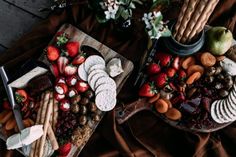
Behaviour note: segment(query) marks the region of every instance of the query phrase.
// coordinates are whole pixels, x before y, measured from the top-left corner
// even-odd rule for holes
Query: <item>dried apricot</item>
[[[168,105],[168,108],[172,108],[172,104],[170,100],[166,98],[161,98],[164,100],[165,100]]]
[[[171,119],[172,120],[177,120],[181,119],[182,115],[180,111],[175,108],[170,108],[165,114],[167,118]]]
[[[210,67],[214,65],[215,65],[216,61],[216,57],[211,54],[212,53],[206,52],[202,54],[200,58],[202,65],[206,67]]]
[[[190,75],[186,82],[186,84],[191,85],[189,84],[193,84],[193,82],[194,82],[200,78],[201,77],[201,73],[199,72],[195,72],[191,75]]]
[[[196,62],[194,57],[192,56],[188,57],[182,62],[182,68],[184,69],[188,69],[190,66],[195,64]]]
[[[201,74],[201,76],[204,72],[204,67],[203,67],[199,65],[191,65],[187,70],[187,75],[189,76],[196,72],[200,72]]]
[[[153,103],[157,101],[160,97],[160,93],[157,93],[157,94],[150,98],[149,99],[148,101],[149,103]]]
[[[155,104],[155,109],[156,107],[157,112],[162,113],[163,113],[167,112],[169,107],[168,108],[168,103],[163,99],[158,99]]]

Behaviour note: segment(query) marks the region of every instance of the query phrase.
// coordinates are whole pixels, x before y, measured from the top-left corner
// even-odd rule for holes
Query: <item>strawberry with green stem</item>
[[[75,65],[80,65],[81,64],[85,61],[86,57],[86,53],[81,52],[73,59],[72,64]]]
[[[15,92],[15,96],[17,103],[23,103],[27,101],[28,97],[28,95],[26,91],[22,89],[17,89]]]
[[[153,97],[157,92],[157,91],[153,82],[149,83],[144,83],[141,87],[139,91],[139,96],[146,97]]]
[[[68,33],[67,35],[64,31],[64,33],[60,32],[57,34],[56,41],[57,46],[61,46],[67,43],[68,41]]]

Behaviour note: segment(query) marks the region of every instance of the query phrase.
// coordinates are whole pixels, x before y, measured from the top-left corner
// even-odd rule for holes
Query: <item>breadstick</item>
[[[176,22],[175,26],[174,36],[175,38],[178,31],[182,20],[186,10],[187,10],[187,5],[188,7],[189,0],[185,0],[183,5],[181,9],[181,11],[178,17],[177,24]]]
[[[45,93],[41,94],[39,105],[39,107],[37,115],[35,124],[39,124],[40,117],[42,109],[42,106],[45,95]],[[34,157],[35,149],[36,147],[37,149],[37,146],[38,140],[37,140],[32,144],[30,154],[29,156],[32,157]]]
[[[198,20],[193,29],[193,30],[188,37],[187,42],[190,42],[192,38],[196,35],[196,33],[201,31],[202,27],[203,29],[208,19],[215,7],[219,1],[220,0],[210,0],[206,7],[205,8],[201,16]]]
[[[187,28],[189,29],[185,29],[185,30],[182,37],[180,41],[181,43],[185,43],[188,37],[194,26],[198,20],[202,13],[204,9],[207,5],[206,5],[208,1],[209,0],[201,0],[198,4],[189,22],[188,23]]]
[[[47,91],[45,93],[44,100],[43,98],[42,103],[40,107],[41,107],[41,112],[39,113],[42,113],[38,116],[40,116],[39,119],[39,124],[44,124],[45,117],[47,105],[48,105],[50,97],[50,93],[51,92]],[[42,137],[37,140],[36,150],[34,156],[34,157],[38,157],[39,152],[40,142],[42,139]]]
[[[189,4],[182,21],[181,20],[180,29],[178,31],[175,39],[178,41],[180,41],[181,37],[182,39],[183,33],[186,30],[188,30],[187,25],[190,20],[193,13],[194,12],[197,5],[199,1],[200,0],[190,0]]]
[[[56,131],[56,127],[58,116],[58,102],[55,98],[54,100],[53,107],[53,122],[52,127],[53,131]]]
[[[39,157],[42,157],[43,155],[43,150],[46,138],[48,128],[49,124],[49,121],[52,114],[53,102],[53,95],[51,91],[50,96],[50,98],[48,104],[47,106],[46,104],[46,108],[44,105],[43,109],[42,113],[44,113],[44,110],[46,110],[45,114],[46,112],[44,123],[44,133],[40,140],[39,147]]]
[[[48,138],[50,140],[52,147],[53,150],[57,150],[59,147],[59,146],[54,133],[51,125],[49,124],[47,132]]]

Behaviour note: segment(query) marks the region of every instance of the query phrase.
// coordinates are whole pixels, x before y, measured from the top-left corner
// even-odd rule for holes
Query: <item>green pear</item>
[[[207,48],[212,54],[217,55],[222,55],[226,53],[227,51],[231,46],[233,40],[233,36],[231,32],[231,31],[224,27],[211,27],[207,32],[207,41],[206,39]]]

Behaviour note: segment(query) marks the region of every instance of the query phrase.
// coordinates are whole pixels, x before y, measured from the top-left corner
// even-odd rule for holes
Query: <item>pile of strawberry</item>
[[[178,84],[180,84],[185,81],[187,76],[185,70],[181,68],[180,61],[180,57],[178,56],[174,56],[170,54],[162,52],[157,52],[152,63],[149,63],[146,68],[146,72],[148,76],[148,81],[142,85],[142,86],[139,91],[139,96],[146,97],[152,97],[157,93],[164,88],[169,88],[176,89]]]
[[[45,49],[46,55],[51,64],[50,68],[52,72],[56,78],[55,87],[55,91],[54,95],[55,99],[59,101],[60,106],[58,107],[63,111],[69,111],[70,109],[70,105],[74,102],[72,102],[79,93],[83,93],[89,89],[89,85],[85,82],[79,79],[78,72],[77,73],[78,66],[84,62],[85,60],[85,53],[81,52],[80,51],[80,43],[76,41],[69,41],[68,35],[65,33],[60,32],[56,35],[54,43],[50,45]]]

